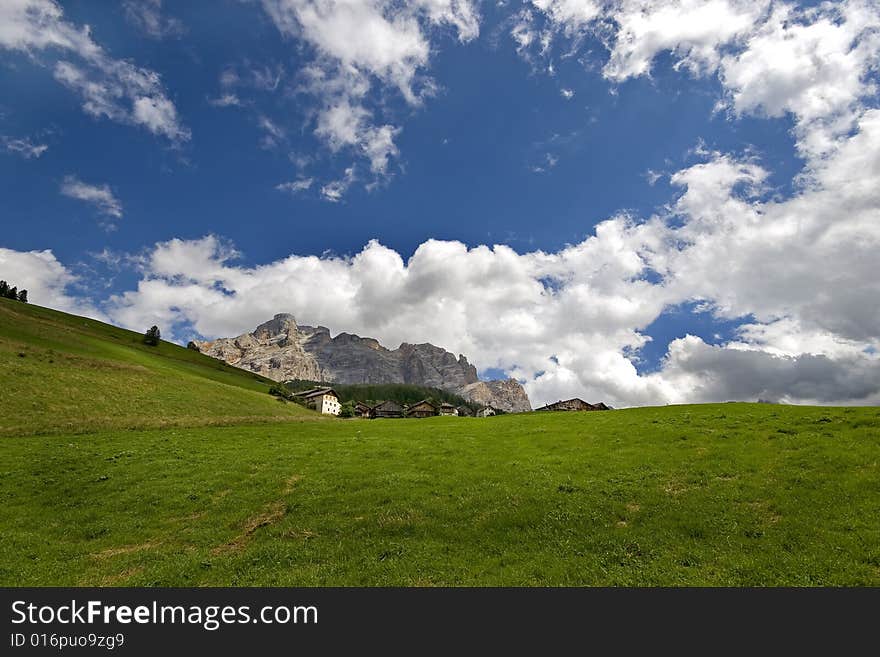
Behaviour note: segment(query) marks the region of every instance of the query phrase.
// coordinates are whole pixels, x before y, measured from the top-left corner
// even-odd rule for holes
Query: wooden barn
[[[445,416],[455,416],[459,415],[458,409],[452,404],[448,402],[443,402],[440,406],[440,415]]]
[[[366,418],[370,418],[372,415],[372,407],[362,402],[356,402],[354,410],[356,417]]]
[[[423,400],[415,404],[414,404],[407,409],[407,417],[423,418],[424,417],[432,417],[439,414],[439,408],[427,400]]]
[[[399,418],[404,417],[404,410],[402,406],[392,400],[388,400],[378,404],[372,408],[371,418]]]
[[[467,406],[463,405],[457,408],[457,415],[461,417],[472,417],[474,414],[473,410]]]
[[[608,408],[603,402],[595,405],[584,401],[578,398],[573,398],[566,400],[561,400],[536,409],[538,411],[587,411],[608,410]]]

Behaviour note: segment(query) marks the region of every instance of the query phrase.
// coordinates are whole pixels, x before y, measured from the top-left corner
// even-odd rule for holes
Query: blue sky
[[[621,404],[710,398],[745,389],[744,396],[833,401],[877,399],[875,388],[791,393],[799,358],[854,359],[875,376],[876,332],[857,307],[876,298],[876,288],[859,269],[828,278],[862,290],[846,309],[854,319],[828,324],[787,273],[803,268],[799,245],[787,247],[779,236],[801,205],[824,207],[844,192],[834,171],[846,171],[847,140],[870,139],[866,126],[876,105],[877,9],[869,3],[845,2],[813,10],[806,4],[713,0],[705,17],[690,2],[428,2],[404,3],[283,0],[175,3],[139,0],[113,5],[84,1],[16,0],[0,13],[0,129],[5,149],[0,155],[3,238],[9,278],[28,282],[24,255],[50,251],[53,276],[32,274],[32,300],[134,326],[159,320],[176,339],[241,332],[274,312],[394,341],[431,341],[468,354],[486,375],[508,374],[524,380],[533,397],[590,393]],[[760,389],[718,383],[716,367],[758,352]],[[838,48],[811,76],[791,65],[784,50],[792,40],[803,42],[798,55]],[[752,279],[759,250],[773,242],[778,250],[765,278]],[[676,348],[708,358],[705,368],[688,372]],[[765,216],[766,241],[745,230],[743,217]],[[362,273],[353,262],[366,252],[390,268]],[[139,116],[134,99],[145,97],[170,114]],[[380,299],[383,283],[394,291],[382,316],[362,299]],[[320,285],[328,279],[328,298],[306,298],[296,285]],[[875,224],[862,218],[853,228],[864,245],[874,239]],[[145,87],[134,88],[134,70],[156,76]],[[825,212],[813,220],[825,228],[842,220]],[[417,290],[439,301],[428,308],[413,300]],[[55,38],[47,42],[28,32],[30,22]],[[493,317],[504,324],[503,339],[490,334]],[[483,273],[443,272],[443,262]],[[242,300],[247,289],[266,298],[265,304]],[[730,286],[716,269],[732,261]],[[361,37],[375,18],[385,31]],[[420,249],[429,275],[415,275]],[[756,279],[778,292],[755,294]],[[335,38],[344,29],[355,29],[353,41]],[[538,291],[522,293],[520,274]],[[606,353],[608,358],[584,359],[582,352]],[[876,213],[873,197],[858,212]],[[455,256],[437,244],[463,247]],[[89,98],[110,104],[89,110]],[[298,280],[276,275],[296,269]],[[615,236],[602,237],[601,221]]]

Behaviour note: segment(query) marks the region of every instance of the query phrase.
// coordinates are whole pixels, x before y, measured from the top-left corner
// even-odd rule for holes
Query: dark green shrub
[[[160,343],[161,335],[159,328],[155,325],[148,329],[145,333],[143,340],[144,343],[151,346],[156,346]]]

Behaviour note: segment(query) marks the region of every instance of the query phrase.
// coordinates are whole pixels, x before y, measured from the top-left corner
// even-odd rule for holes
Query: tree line
[[[0,280],[0,297],[19,301],[24,303],[28,303],[28,293],[26,289],[18,290],[16,286],[11,286],[4,280]]]

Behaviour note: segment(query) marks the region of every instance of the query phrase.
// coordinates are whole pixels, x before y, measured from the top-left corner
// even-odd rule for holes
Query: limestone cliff
[[[300,379],[347,384],[370,383],[405,383],[446,389],[483,404],[511,412],[530,410],[530,404],[522,387],[515,380],[479,382],[476,369],[462,354],[457,357],[444,349],[430,344],[401,344],[397,349],[389,350],[374,339],[345,333],[332,337],[327,327],[299,326],[291,314],[278,314],[271,320],[259,325],[252,333],[209,341],[194,341],[191,345],[203,353],[277,381]]]
[[[531,410],[530,402],[522,386],[514,379],[503,380],[481,381],[472,383],[458,390],[458,394],[472,401],[509,412],[522,412]]]

